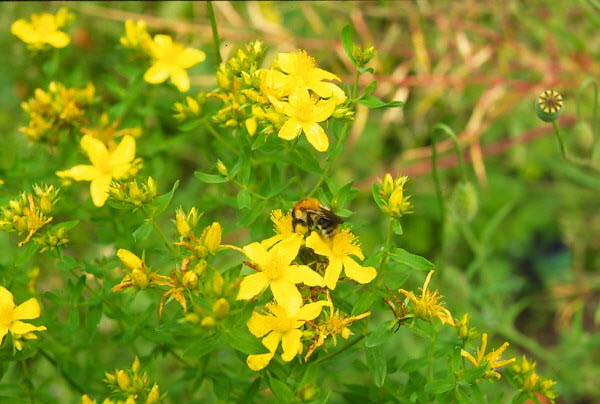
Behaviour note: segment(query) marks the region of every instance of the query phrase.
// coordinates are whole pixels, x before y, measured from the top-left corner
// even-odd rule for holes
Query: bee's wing
[[[333,212],[332,210],[326,207],[321,207],[320,212],[323,215],[333,222],[337,224],[341,224],[344,223],[344,220]]]

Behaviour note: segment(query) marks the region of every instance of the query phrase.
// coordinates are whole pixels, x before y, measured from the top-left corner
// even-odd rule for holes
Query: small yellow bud
[[[195,250],[198,258],[203,259],[207,257],[208,255],[208,251],[206,247],[202,245],[198,245],[200,246],[196,246]]]
[[[47,195],[43,195],[40,200],[40,208],[44,214],[48,214],[52,211],[53,205],[50,199]]]
[[[117,255],[121,262],[131,270],[137,269],[141,269],[143,264],[142,260],[134,254],[127,250],[123,249],[119,249],[117,252]]]
[[[146,400],[146,404],[155,404],[159,402],[160,396],[160,390],[159,385],[155,384],[148,395]]]
[[[252,136],[256,133],[257,127],[257,122],[256,118],[252,117],[247,119],[246,118],[245,125],[246,129],[248,132],[250,136]]]
[[[86,394],[81,397],[81,404],[94,404],[94,401]]]
[[[228,176],[228,170],[224,163],[220,160],[218,160],[216,166],[218,172],[222,175],[226,177]]]
[[[384,177],[384,179],[382,183],[382,188],[383,192],[386,197],[390,196],[394,189],[394,182],[392,177],[390,173],[386,173]]]
[[[131,273],[132,282],[134,286],[140,290],[144,289],[148,286],[149,282],[147,275],[142,270],[135,268]]]
[[[21,207],[18,201],[14,200],[10,200],[12,201],[9,201],[9,206],[15,213],[20,214],[21,214]]]
[[[214,318],[209,316],[205,317],[204,317],[201,322],[201,326],[207,328],[211,328],[215,326],[216,322]]]
[[[205,271],[207,267],[207,263],[206,260],[202,259],[193,267],[195,268],[191,269],[198,275],[200,275]]]
[[[209,253],[214,255],[218,249],[221,243],[222,232],[221,225],[217,222],[215,222],[208,227],[207,227],[204,244],[207,249]]]
[[[140,362],[137,356],[136,356],[133,363],[131,368],[134,374],[136,374],[139,372],[140,368]]]
[[[119,370],[117,374],[117,380],[118,384],[121,389],[121,390],[126,391],[131,384],[131,380],[127,374],[124,370]]]
[[[213,289],[213,290],[217,296],[221,296],[222,294],[224,284],[224,280],[220,273],[219,272],[215,272],[212,283]]]
[[[527,392],[529,391],[533,391],[540,378],[539,374],[533,373],[524,381],[523,386],[523,391]]]
[[[129,196],[132,202],[137,205],[141,205],[142,203],[142,194],[140,189],[137,183],[135,181],[129,183]]]
[[[197,287],[198,283],[198,276],[195,272],[191,271],[189,271],[184,274],[182,282],[183,284],[187,289],[194,289]]]
[[[200,322],[200,317],[195,313],[187,313],[184,317],[183,321],[186,323],[191,324],[196,324]]]
[[[135,396],[133,395],[129,395],[126,401],[125,400],[125,404],[136,404]]]
[[[156,181],[151,177],[148,177],[147,183],[147,187],[148,191],[150,197],[153,197],[158,193]]]
[[[109,384],[114,384],[116,381],[116,376],[111,373],[105,373],[106,378]]]
[[[133,381],[132,383],[135,390],[140,390],[144,388],[144,382],[141,376],[137,374],[136,373],[133,377]]]
[[[186,100],[187,104],[190,111],[194,114],[198,115],[200,111],[200,107],[198,101],[192,97],[188,96],[187,95]]]
[[[212,308],[212,310],[217,319],[223,319],[228,316],[230,309],[230,305],[228,301],[224,298],[219,298],[214,304]]]
[[[181,211],[178,210],[176,214],[176,226],[177,230],[181,237],[187,237],[189,234],[191,230],[190,226],[187,221],[186,218],[185,214]]]

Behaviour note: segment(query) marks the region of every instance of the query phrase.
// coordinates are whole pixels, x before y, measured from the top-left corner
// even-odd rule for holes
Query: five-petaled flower
[[[328,301],[320,301],[303,305],[301,299],[293,300],[285,306],[273,302],[266,304],[267,314],[261,314],[255,311],[247,324],[249,331],[258,338],[265,336],[262,340],[263,345],[268,349],[269,353],[249,355],[247,359],[247,363],[251,370],[258,371],[267,366],[275,354],[280,342],[283,349],[282,360],[289,362],[297,355],[302,353],[303,347],[301,340],[302,332],[299,328],[306,322],[316,318],[320,313],[324,305],[329,305]]]
[[[443,296],[436,291],[432,292],[428,290],[428,287],[431,277],[435,271],[431,270],[428,274],[421,290],[421,296],[416,296],[413,291],[408,291],[403,289],[399,289],[399,292],[406,296],[414,305],[414,316],[428,321],[435,317],[439,318],[443,325],[446,323],[455,326],[453,318],[449,310],[443,307],[444,302],[439,302]]]
[[[32,332],[46,330],[46,326],[36,326],[26,323],[20,320],[30,320],[40,317],[40,307],[38,301],[34,298],[30,299],[18,306],[15,305],[12,294],[5,288],[0,286],[0,345],[9,330],[12,335],[15,348],[20,351],[23,347],[23,339],[35,339],[38,337]]]
[[[326,238],[322,236],[317,232],[312,232],[306,240],[306,246],[314,250],[316,254],[328,257],[329,263],[326,269],[324,278],[327,286],[330,290],[334,290],[343,268],[347,277],[363,284],[370,282],[376,277],[377,273],[374,267],[365,267],[356,262],[350,255],[354,255],[363,261],[364,256],[360,247],[354,243],[356,237],[347,229],[343,229],[331,238]]]
[[[110,184],[113,179],[124,179],[134,175],[140,169],[141,159],[135,159],[136,144],[134,138],[128,135],[124,137],[114,150],[109,150],[106,145],[97,139],[86,135],[81,139],[81,147],[88,155],[92,165],[77,165],[68,170],[62,171],[55,173],[62,178],[71,178],[77,181],[91,181],[90,190],[93,202],[97,206],[103,206],[108,196],[108,191]]]
[[[36,48],[42,48],[47,44],[56,48],[65,48],[70,42],[70,37],[64,32],[59,29],[64,27],[72,16],[66,8],[62,8],[54,15],[48,13],[34,14],[31,17],[31,22],[21,19],[14,22],[11,27],[11,33],[16,36],[24,42],[31,45]]]
[[[295,138],[303,131],[311,145],[318,151],[323,152],[327,150],[329,146],[329,141],[324,130],[318,123],[330,118],[336,106],[336,99],[332,98],[325,100],[321,100],[317,101],[309,95],[308,90],[304,88],[296,88],[290,95],[287,103],[282,103],[283,111],[289,118],[280,129],[278,136],[286,140],[291,140]]]
[[[493,350],[485,356],[485,352],[487,345],[488,336],[486,332],[482,336],[482,341],[481,348],[478,349],[476,358],[471,354],[463,349],[461,349],[461,356],[465,357],[474,365],[478,367],[481,366],[486,366],[486,371],[483,377],[500,379],[501,375],[494,370],[515,361],[515,358],[501,361],[500,358],[505,349],[510,345],[506,341],[501,347],[496,350]]]
[[[255,242],[244,247],[242,251],[251,261],[250,265],[259,272],[247,276],[242,280],[237,298],[239,300],[249,300],[261,293],[269,285],[275,299],[283,306],[286,307],[296,301],[301,301],[301,295],[295,284],[302,283],[311,286],[324,286],[323,278],[307,266],[303,265],[292,265],[292,262],[297,255],[302,242],[302,235],[297,235],[275,244],[269,251],[262,243]]]
[[[188,91],[190,87],[190,82],[187,69],[205,60],[205,53],[199,50],[191,48],[185,48],[183,44],[176,42],[168,35],[156,35],[153,40],[147,43],[148,50],[153,60],[153,65],[144,73],[144,80],[152,84],[158,84],[166,81],[169,77],[174,85],[182,92]]]

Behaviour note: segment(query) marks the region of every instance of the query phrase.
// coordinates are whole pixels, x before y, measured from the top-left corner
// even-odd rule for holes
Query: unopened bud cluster
[[[137,180],[129,181],[114,181],[110,184],[109,191],[110,204],[117,208],[126,209],[137,208],[152,203],[159,194],[158,193],[156,181],[152,177],[148,177],[147,181],[139,183]]]
[[[187,96],[183,102],[178,102],[174,104],[175,113],[174,116],[177,120],[183,121],[194,118],[201,118],[203,115],[205,110],[205,106],[207,99],[207,93],[201,92],[195,97]]]
[[[130,136],[137,138],[141,136],[142,132],[141,127],[135,127],[122,129],[118,129],[121,120],[111,121],[108,113],[103,113],[98,121],[94,126],[81,128],[81,132],[86,136],[98,139],[106,145],[110,149],[115,148],[117,144],[114,139],[125,136]]]
[[[0,230],[11,232],[16,232],[20,235],[27,234],[26,238],[19,243],[20,246],[28,242],[35,233],[41,228],[52,221],[51,213],[58,199],[57,196],[60,190],[52,186],[45,185],[41,186],[37,184],[33,186],[33,192],[23,193],[16,199],[10,200],[7,205],[0,207]]]
[[[367,46],[363,48],[356,44],[353,44],[352,55],[353,58],[356,63],[357,67],[363,67],[376,55],[376,51],[373,45]]]
[[[57,144],[60,138],[74,133],[80,126],[86,122],[86,111],[94,101],[95,93],[95,88],[92,83],[88,83],[86,87],[81,89],[73,88],[67,88],[59,82],[51,82],[47,91],[37,88],[34,93],[34,97],[22,103],[21,107],[29,117],[29,125],[18,129],[27,135],[30,140],[51,145]]]
[[[531,362],[523,355],[522,359],[512,364],[507,370],[509,380],[518,387],[521,392],[532,395],[536,392],[535,397],[539,399],[538,393],[553,403],[557,396],[554,386],[556,383],[552,380],[544,378],[537,374],[535,368],[537,363]]]
[[[379,194],[381,198],[380,201],[382,205],[381,208],[384,213],[393,218],[399,218],[405,214],[412,213],[412,204],[408,201],[410,196],[405,195],[404,186],[408,180],[408,176],[399,176],[394,179],[390,173],[387,173],[384,177],[383,181],[379,180]]]
[[[193,311],[185,316],[183,322],[190,324],[197,324],[206,329],[211,329],[215,327],[219,321],[223,320],[229,316],[230,312],[230,304],[228,298],[235,293],[236,287],[233,283],[226,283],[222,275],[215,270],[213,274],[203,286],[203,295],[210,297],[213,301],[212,306],[203,307],[199,305],[195,305]]]
[[[462,341],[466,343],[468,341],[476,339],[479,335],[478,331],[470,325],[470,314],[465,314],[459,319],[454,319],[454,328],[458,336]]]
[[[155,383],[151,385],[148,376],[146,372],[141,372],[141,367],[138,358],[136,357],[130,369],[122,370],[117,369],[112,373],[105,373],[106,378],[105,380],[111,389],[113,398],[107,398],[101,403],[106,404],[157,404],[161,402],[160,387]],[[86,394],[81,397],[81,404],[93,404],[97,402],[93,400]]]

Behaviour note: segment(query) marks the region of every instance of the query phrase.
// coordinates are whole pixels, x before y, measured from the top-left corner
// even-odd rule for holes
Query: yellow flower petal
[[[297,137],[300,133],[302,129],[302,125],[299,121],[294,118],[289,118],[280,129],[279,134],[278,132],[278,137],[282,138],[286,140],[291,140]]]
[[[302,332],[297,329],[292,329],[285,333],[282,338],[282,346],[283,350],[282,359],[287,362],[291,361],[297,354],[301,352],[302,346],[301,342]]]
[[[295,284],[299,283],[303,283],[309,286],[326,286],[323,277],[307,266],[303,265],[291,265],[286,272],[286,278]]]
[[[343,260],[344,271],[347,277],[356,281],[362,284],[368,283],[376,277],[377,273],[374,267],[364,267],[359,264],[350,257],[345,257],[341,260]]]
[[[0,310],[7,310],[4,308],[8,307],[13,308],[14,306],[14,300],[13,296],[10,291],[9,291],[5,288],[1,286],[0,287]]]
[[[61,31],[54,31],[47,36],[45,41],[54,47],[59,48],[63,48],[67,46],[70,42],[70,36],[65,33]]]
[[[323,152],[327,151],[329,144],[328,138],[323,129],[319,124],[314,122],[304,123],[303,122],[302,127],[310,144],[318,151]]]
[[[251,299],[260,293],[267,285],[269,283],[269,279],[261,272],[253,274],[244,277],[240,285],[239,294],[238,292],[237,300],[247,300]]]
[[[328,267],[326,268],[325,273],[324,279],[326,284],[329,289],[334,290],[339,279],[342,269],[342,261],[337,257],[331,255]]]
[[[96,138],[89,136],[84,136],[81,141],[81,146],[83,150],[87,153],[90,160],[95,167],[103,171],[108,167],[109,159],[109,154],[106,145],[101,141]]]
[[[273,330],[271,319],[271,317],[255,312],[253,312],[251,317],[246,324],[251,333],[255,336],[259,338],[263,337],[264,335]]]
[[[300,308],[297,318],[300,320],[312,320],[318,316],[322,312],[322,307],[330,305],[329,301],[320,301],[316,302],[307,304]]]
[[[282,336],[282,333],[277,331],[272,331],[271,333],[264,338],[262,340],[263,345],[272,353],[276,351]]]
[[[330,244],[323,239],[318,232],[313,232],[306,238],[306,246],[314,250],[315,253],[319,255],[327,256],[331,255],[331,249]]]
[[[269,364],[271,360],[274,356],[274,353],[264,353],[266,354],[261,354],[249,355],[246,362],[249,368],[254,371],[259,371],[265,368]]]
[[[242,249],[244,253],[251,261],[255,263],[260,267],[265,267],[267,264],[267,258],[269,255],[265,247],[260,243],[255,242],[250,244],[243,247]]]
[[[108,197],[108,191],[110,183],[112,180],[111,176],[104,175],[94,178],[90,185],[90,193],[92,197],[93,202],[95,206],[99,207],[103,206],[106,201]]]
[[[178,55],[177,61],[177,65],[178,65],[185,69],[189,68],[199,63],[204,61],[206,57],[205,53],[199,50],[192,48],[187,48]]]
[[[10,326],[9,328],[10,332],[14,333],[19,335],[34,331],[41,331],[46,330],[46,326],[35,326],[31,324],[25,323],[21,321],[14,321]]]
[[[101,175],[97,168],[91,165],[77,165],[68,170],[60,171],[55,172],[61,178],[71,178],[77,181],[91,181],[98,176]]]
[[[190,80],[187,72],[183,68],[177,67],[173,67],[170,71],[170,76],[173,83],[178,89],[181,92],[185,92],[189,90],[190,86]]]
[[[336,105],[336,99],[331,99],[327,100],[322,100],[316,103],[312,111],[312,119],[316,122],[321,122],[329,118],[332,114],[335,109]]]
[[[31,298],[25,302],[15,308],[14,315],[14,320],[21,320],[34,319],[40,317],[40,307],[39,303],[35,298]]]
[[[300,293],[294,284],[286,280],[273,280],[270,285],[271,290],[275,299],[279,304],[287,309],[297,305],[297,302],[301,302],[302,298]]]
[[[145,72],[144,76],[144,80],[149,83],[154,84],[158,84],[166,81],[169,76],[169,70],[161,63],[155,63]]]
[[[3,341],[4,336],[5,337],[8,332],[8,327],[3,325],[0,325],[0,345]]]
[[[134,138],[129,135],[125,135],[122,139],[116,149],[110,154],[109,159],[109,165],[112,166],[129,163],[134,160],[136,151],[136,143]]]
[[[294,234],[285,239],[274,247],[271,251],[274,257],[278,257],[277,258],[281,264],[288,264],[292,262],[296,257],[301,246],[302,242],[302,236],[298,234]]]
[[[27,43],[34,43],[39,42],[39,34],[33,28],[31,24],[27,22],[23,19],[16,20],[11,26],[11,33],[16,36],[24,42]]]

